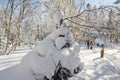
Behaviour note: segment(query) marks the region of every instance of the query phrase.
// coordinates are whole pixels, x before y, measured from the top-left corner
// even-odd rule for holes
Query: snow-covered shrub
[[[61,64],[63,68],[65,68],[71,72],[69,73],[73,76],[78,73],[81,69],[82,68],[80,63],[80,59],[77,54],[79,53],[79,48],[78,44],[74,43],[73,37],[72,34],[68,28],[64,27],[61,28],[53,32],[44,39],[38,43],[37,47],[30,52],[25,56],[24,56],[22,60],[21,59],[20,67],[24,70],[20,72],[22,73],[26,73],[27,72],[33,74],[30,76],[32,76],[37,80],[43,80],[43,78],[46,78],[51,79],[55,74],[56,67],[60,60],[61,62]]]

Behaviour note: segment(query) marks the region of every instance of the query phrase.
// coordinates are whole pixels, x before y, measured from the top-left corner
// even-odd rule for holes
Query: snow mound
[[[70,31],[70,30],[65,27],[63,27],[59,29],[49,35],[46,38],[39,42],[38,46],[32,51],[22,59],[21,63],[24,68],[29,71],[30,70],[32,70],[32,74],[35,74],[33,75],[37,80],[41,79],[45,78],[43,77],[45,76],[50,79],[51,79],[51,78],[54,74],[54,72],[59,61],[61,61],[62,66],[70,70],[71,74],[74,75],[75,73],[74,74],[74,69],[75,69],[79,67],[80,67],[80,58],[78,57],[76,52],[79,52],[79,49],[76,49],[78,45],[73,42],[73,40],[74,42],[73,37]],[[74,51],[75,50],[77,51]]]
[[[20,63],[20,64],[13,68],[7,70],[12,73],[11,74],[13,75],[9,75],[9,78],[3,77],[2,76],[2,80],[10,80],[8,79],[17,80],[43,80],[45,78],[51,79],[55,74],[56,76],[55,72],[56,68],[57,68],[57,64],[61,61],[62,68],[63,66],[66,72],[67,71],[72,75],[70,76],[75,76],[77,74],[82,70],[83,66],[81,62],[80,63],[80,59],[78,55],[80,50],[78,47],[79,46],[78,44],[74,42],[72,34],[68,28],[64,27],[61,28],[53,32],[44,39],[38,43],[38,44],[35,49],[34,49],[28,53],[28,54],[23,57]],[[7,73],[6,69],[4,72],[3,70],[4,75]],[[3,75],[3,74],[0,73],[0,75]],[[16,76],[16,77],[14,76],[15,74]]]
[[[57,53],[59,51],[57,50],[61,50],[59,49],[63,47],[67,44],[70,45],[72,45],[74,40],[73,39],[72,33],[71,33],[67,27],[63,27],[53,32],[44,39],[38,43],[38,45],[36,49],[36,50],[41,56],[45,56],[51,54],[55,53],[53,52]]]

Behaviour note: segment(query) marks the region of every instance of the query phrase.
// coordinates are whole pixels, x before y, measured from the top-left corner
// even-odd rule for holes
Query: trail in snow
[[[119,75],[120,73],[120,62],[119,64],[120,59],[118,59],[114,56],[107,54],[105,56],[112,64],[113,62],[114,67],[115,65],[115,70],[114,68],[115,72],[117,72]]]
[[[110,80],[120,80],[120,74],[119,70],[120,72],[120,68],[119,59],[117,58],[114,57],[116,56],[112,56],[106,53],[105,52],[105,56],[104,58],[100,58],[100,51],[99,49],[96,49],[92,50],[81,50],[80,55],[81,59],[85,64],[83,72],[81,74],[83,75],[81,75],[84,79],[88,80],[86,79],[93,80],[97,80],[101,79],[102,80],[107,80],[105,79]],[[115,51],[118,52],[120,51]]]

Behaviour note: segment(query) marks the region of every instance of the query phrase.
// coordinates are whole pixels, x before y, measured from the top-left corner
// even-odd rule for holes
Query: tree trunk
[[[7,52],[8,47],[9,43],[10,33],[10,29],[8,28],[7,27],[6,32],[7,40],[5,48],[5,52]]]
[[[17,26],[16,38],[14,42],[13,43],[13,44],[10,49],[7,53],[8,56],[11,52],[11,51],[16,49],[18,41],[19,41],[20,31],[20,25]]]
[[[8,23],[6,22],[6,26],[8,27],[6,28],[6,35],[7,35],[7,43],[6,43],[5,52],[7,52],[8,46],[9,45],[9,39],[10,39],[10,27],[11,27],[12,14],[13,15],[13,6],[14,6],[14,0],[10,0],[8,1],[8,5],[9,5],[10,2],[10,14],[9,14],[9,20],[8,20]],[[5,12],[7,12],[7,8],[6,8],[6,11]],[[6,15],[5,18],[6,18]],[[7,7],[8,7],[8,6]],[[6,14],[6,13],[5,13]],[[7,20],[6,20],[7,21]],[[7,25],[8,24],[8,25]]]

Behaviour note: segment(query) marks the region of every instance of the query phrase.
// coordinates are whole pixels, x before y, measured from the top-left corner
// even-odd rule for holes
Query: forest
[[[79,42],[83,42],[87,40],[88,39],[90,39],[94,41],[98,38],[102,40],[111,44],[110,46],[112,47],[112,44],[116,44],[120,43],[120,0],[115,0],[111,5],[107,5],[102,3],[99,5],[90,5],[92,4],[86,2],[86,0],[7,0],[5,3],[4,0],[0,2],[0,50],[4,50],[6,55],[11,53],[11,51],[15,50],[17,46],[27,45],[28,46],[36,45],[36,41],[39,41],[46,37],[46,36],[54,30],[62,26],[68,26],[71,30],[76,41]]]
[[[120,0],[0,0],[0,80],[120,80],[120,62],[119,64],[120,58]]]

